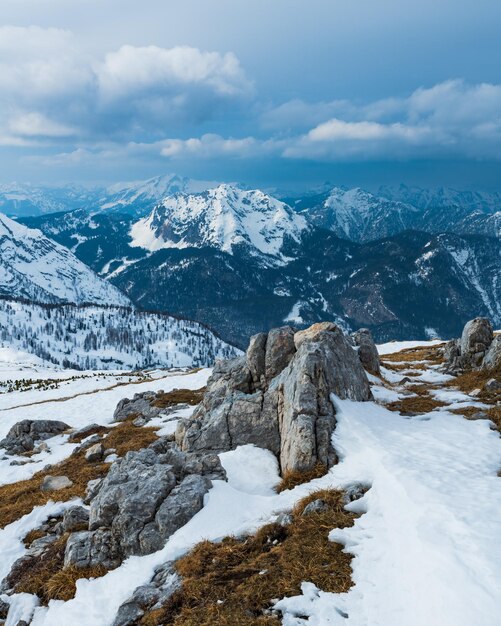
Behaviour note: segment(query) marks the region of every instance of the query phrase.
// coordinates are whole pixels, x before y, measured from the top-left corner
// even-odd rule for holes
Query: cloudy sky
[[[64,182],[105,182],[142,178],[168,172],[208,179],[237,180],[261,186],[306,187],[327,181],[369,187],[399,183],[496,189],[501,187],[501,4],[497,0],[193,0],[20,0],[0,3],[0,181]]]

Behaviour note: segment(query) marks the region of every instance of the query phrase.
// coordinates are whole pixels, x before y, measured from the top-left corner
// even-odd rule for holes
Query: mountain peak
[[[285,261],[282,250],[285,239],[290,238],[298,242],[301,232],[307,227],[305,218],[293,212],[289,206],[259,190],[245,190],[231,184],[222,184],[198,194],[177,193],[173,196],[165,198],[147,217],[135,223],[131,229],[132,245],[154,251],[164,248],[214,247],[231,254],[235,245],[245,245],[252,255],[265,255],[281,262]]]

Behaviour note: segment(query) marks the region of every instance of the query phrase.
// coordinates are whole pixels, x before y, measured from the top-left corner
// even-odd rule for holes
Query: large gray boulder
[[[351,335],[358,349],[358,355],[363,366],[369,373],[379,376],[380,374],[380,361],[378,352],[372,335],[369,329],[360,329]]]
[[[490,346],[493,340],[493,330],[489,319],[479,317],[468,322],[464,327],[460,343],[461,353],[462,359],[473,366],[480,365]]]
[[[449,341],[444,351],[446,371],[455,374],[473,369],[482,368],[485,364],[485,359],[489,351],[494,338],[492,326],[489,320],[485,318],[478,317],[466,323],[460,339]],[[494,360],[494,352],[489,358],[489,363]]]
[[[22,454],[33,450],[37,442],[46,440],[62,433],[70,428],[67,424],[61,421],[53,420],[33,420],[25,419],[12,426],[4,439],[0,441],[0,448],[4,448],[8,454]]]
[[[331,323],[322,323],[295,333],[288,327],[277,329],[265,336],[261,334],[252,338],[246,356],[217,365],[210,380],[203,400],[191,419],[180,421],[176,433],[176,441],[183,450],[189,452],[208,450],[220,452],[250,443],[271,450],[279,459],[282,471],[311,469],[318,462],[330,466],[336,460],[330,437],[335,425],[335,408],[330,395],[362,401],[371,399],[369,382],[357,354],[338,326]]]

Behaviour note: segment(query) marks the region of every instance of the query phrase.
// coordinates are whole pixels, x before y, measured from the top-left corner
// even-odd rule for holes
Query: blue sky
[[[444,184],[460,187],[499,188],[501,156],[501,6],[497,0],[299,0],[81,0],[17,0],[0,6],[0,180],[48,182],[101,182],[140,178],[171,171],[199,178],[244,181],[253,185],[289,187],[310,186],[324,181],[369,187],[400,182],[432,186]]]

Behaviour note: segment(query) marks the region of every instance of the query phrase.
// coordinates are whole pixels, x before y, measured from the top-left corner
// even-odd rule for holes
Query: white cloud
[[[216,134],[206,134],[199,138],[192,138],[184,140],[178,139],[168,139],[161,142],[161,148],[160,153],[163,157],[174,158],[180,158],[192,156],[202,158],[207,158],[219,156],[224,156],[247,157],[259,154],[263,151],[263,144],[252,137],[248,137],[239,139],[229,138],[224,138]]]
[[[400,139],[404,141],[414,141],[418,140],[429,133],[429,129],[408,126],[400,123],[388,124],[383,124],[375,122],[364,121],[360,122],[348,122],[337,119],[332,119],[309,131],[307,138],[312,141],[333,141],[342,140],[365,141],[380,140],[389,138]]]
[[[219,94],[229,96],[240,95],[249,91],[250,85],[235,55],[231,53],[223,54],[216,52],[204,52],[199,49],[185,46],[168,49],[155,46],[137,47],[127,45],[121,47],[118,51],[107,54],[103,63],[96,69],[101,95],[106,98],[119,98],[140,92],[157,91],[168,93],[179,92],[180,87],[191,86],[204,86]]]
[[[50,137],[54,138],[63,137],[69,137],[75,135],[75,129],[55,121],[51,120],[41,113],[33,112],[17,115],[8,121],[8,127],[13,136],[28,137]]]
[[[162,48],[157,46],[137,47],[127,45],[108,53],[102,58],[95,58],[83,50],[71,32],[53,28],[0,26],[0,132],[16,137],[37,136],[47,139],[75,134],[81,138],[98,140],[118,135],[127,139],[145,139],[145,133],[154,136],[182,123],[193,125],[224,114],[225,108],[252,93],[252,87],[234,53],[205,52],[193,47]]]
[[[343,104],[346,114],[344,118],[334,117],[316,125],[303,135],[291,139],[284,151],[285,157],[330,160],[350,159],[446,157],[477,158],[501,158],[501,85],[486,84],[470,85],[458,80],[444,82],[427,89],[419,88],[406,98],[390,98],[359,106]]]

